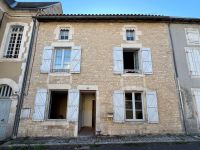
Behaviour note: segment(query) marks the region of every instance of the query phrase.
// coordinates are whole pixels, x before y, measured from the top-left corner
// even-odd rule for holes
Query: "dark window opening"
[[[60,32],[60,40],[68,40],[69,38],[69,30],[67,29],[61,29]]]
[[[67,107],[67,101],[68,95],[67,91],[51,91],[50,108],[49,115],[49,119],[66,119]]]
[[[126,30],[126,37],[127,41],[134,41],[135,31],[133,30]]]
[[[126,51],[126,49],[123,53],[124,67],[124,72],[127,73],[139,73],[139,57],[138,59],[139,55],[138,57],[139,53],[138,50]]]

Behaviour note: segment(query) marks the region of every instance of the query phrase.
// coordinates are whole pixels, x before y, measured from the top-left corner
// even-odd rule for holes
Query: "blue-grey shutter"
[[[49,73],[51,68],[52,53],[52,47],[51,46],[48,46],[44,47],[42,59],[42,64],[40,68],[42,74],[43,73]]]
[[[149,48],[143,48],[141,49],[142,59],[142,65],[143,73],[146,74],[153,74],[152,62],[151,53],[151,49]]]
[[[73,73],[80,73],[81,61],[81,47],[79,46],[75,46],[72,48],[71,57],[71,68],[70,72]]]
[[[159,121],[158,111],[157,100],[157,96],[155,91],[149,91],[147,92],[146,93],[147,106],[148,122],[151,123],[158,123]]]
[[[34,111],[33,118],[31,118],[35,121],[42,121],[44,120],[45,112],[46,103],[47,95],[47,89],[38,89],[36,94],[35,101]]]
[[[124,92],[119,90],[118,91],[114,91],[113,96],[113,121],[119,123],[123,123],[125,120],[125,105],[124,96]]]
[[[123,74],[123,48],[121,47],[114,47],[113,50],[113,72],[116,74]]]
[[[79,103],[80,95],[79,90],[73,89],[72,89],[68,91],[68,101],[67,116],[67,120],[70,122],[76,122],[78,121],[79,107]]]

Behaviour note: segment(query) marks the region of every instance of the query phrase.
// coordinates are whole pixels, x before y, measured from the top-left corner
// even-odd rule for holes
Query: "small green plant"
[[[42,149],[40,145],[36,145],[38,146],[33,147],[33,150],[42,150]]]

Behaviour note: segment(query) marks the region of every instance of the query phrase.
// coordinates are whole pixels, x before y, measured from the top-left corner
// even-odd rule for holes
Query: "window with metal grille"
[[[53,61],[52,72],[70,72],[70,61],[71,53],[71,49],[63,48],[57,48],[56,50],[55,48],[54,54],[54,58],[53,56],[54,60]]]
[[[136,92],[126,92],[125,95],[125,102],[126,118],[128,120],[143,120],[143,108],[142,97],[142,93]]]
[[[62,29],[61,28],[60,33],[59,39],[62,40],[68,40],[69,38],[69,29]]]
[[[6,54],[5,57],[8,58],[18,58],[19,53],[22,39],[24,28],[23,26],[12,26],[10,30],[9,37],[9,42],[7,48]]]
[[[135,39],[135,31],[131,29],[127,29],[129,30],[126,30],[126,37],[127,41],[134,41]]]
[[[0,98],[7,98],[11,96],[12,94],[12,88],[10,86],[6,85],[0,85]]]
[[[193,48],[189,47],[191,48],[186,48],[186,54],[189,70],[191,75],[194,76],[200,76],[200,48]]]

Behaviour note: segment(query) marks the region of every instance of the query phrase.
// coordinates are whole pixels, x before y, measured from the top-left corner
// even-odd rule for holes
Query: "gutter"
[[[178,89],[180,104],[181,113],[182,117],[183,125],[183,129],[185,134],[188,134],[186,124],[186,122],[184,110],[184,106],[182,92],[180,85],[178,73],[177,69],[177,65],[175,57],[175,53],[173,41],[171,29],[171,24],[169,21],[168,26],[169,33],[171,45],[173,57],[173,62],[175,71],[175,75],[176,85]]]
[[[28,56],[26,60],[26,67],[25,69],[23,81],[21,90],[18,101],[17,108],[15,116],[14,124],[13,129],[12,138],[16,138],[17,136],[19,124],[20,121],[21,111],[23,104],[25,94],[26,84],[27,82],[29,69],[30,63],[31,58],[32,54],[33,47],[35,34],[36,28],[36,19],[33,18],[33,24],[34,22],[32,32],[31,39],[28,52]]]

